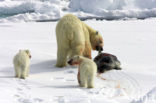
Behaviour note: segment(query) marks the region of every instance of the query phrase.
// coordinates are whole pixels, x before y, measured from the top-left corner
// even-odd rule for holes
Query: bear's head
[[[80,57],[82,56],[77,55],[75,56],[74,56],[68,60],[68,64],[71,65],[79,65],[81,61],[80,62]]]
[[[19,52],[24,52],[29,56],[27,57],[31,58],[31,55],[29,50],[28,49],[26,50],[19,50]]]
[[[25,50],[25,51],[29,57],[30,59],[31,57],[31,55],[29,50]]]
[[[103,51],[103,45],[104,45],[102,36],[100,35],[98,31],[96,31],[92,32],[92,34],[90,35],[91,45],[93,50],[102,51]]]

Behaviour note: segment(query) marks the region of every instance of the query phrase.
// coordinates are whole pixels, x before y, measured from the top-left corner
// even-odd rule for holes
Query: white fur
[[[94,81],[97,71],[97,67],[93,60],[80,56],[75,56],[71,59],[73,59],[73,64],[75,62],[79,62],[79,68],[80,78],[78,76],[78,79],[80,79],[80,84],[81,87],[94,88]]]
[[[30,60],[30,54],[29,50],[20,50],[19,53],[17,53],[14,57],[13,61],[15,72],[15,77],[24,79],[28,76],[29,72]]]
[[[57,62],[56,66],[59,67],[63,67],[67,65],[67,59],[76,55],[80,55],[89,58],[91,58],[91,49],[95,50],[96,45],[100,45],[103,46],[103,43],[100,44],[99,41],[102,40],[102,36],[99,34],[97,35],[95,30],[90,27],[75,16],[71,14],[68,14],[61,18],[56,27],[56,31],[57,47]]]

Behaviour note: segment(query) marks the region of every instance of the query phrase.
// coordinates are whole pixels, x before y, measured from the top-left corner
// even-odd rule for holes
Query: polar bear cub
[[[78,74],[78,81],[81,87],[94,88],[94,81],[97,71],[97,66],[94,62],[94,61],[85,57],[84,57],[77,55],[73,57],[68,61],[68,64],[73,65],[77,65],[77,64],[79,65]]]
[[[13,61],[15,72],[15,77],[25,79],[27,77],[28,77],[29,72],[30,60],[31,57],[30,52],[29,50],[19,50],[19,51],[14,57]]]

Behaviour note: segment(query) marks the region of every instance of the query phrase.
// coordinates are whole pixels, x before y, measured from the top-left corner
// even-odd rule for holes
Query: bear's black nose
[[[31,59],[31,55],[29,55],[30,60]]]
[[[101,47],[101,51],[103,51],[103,47]]]
[[[73,60],[71,58],[67,63],[71,65]]]
[[[98,51],[99,50],[99,46],[96,46],[96,50]]]
[[[103,51],[103,47],[97,46],[96,45],[96,50],[99,51]]]

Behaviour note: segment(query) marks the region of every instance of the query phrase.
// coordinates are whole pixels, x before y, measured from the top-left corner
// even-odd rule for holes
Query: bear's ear
[[[24,51],[28,54],[29,54],[29,50]]]
[[[98,35],[98,31],[96,31],[96,35]]]

